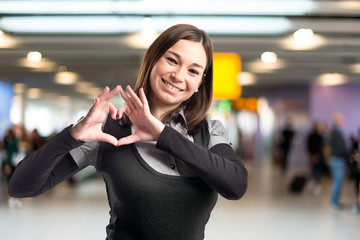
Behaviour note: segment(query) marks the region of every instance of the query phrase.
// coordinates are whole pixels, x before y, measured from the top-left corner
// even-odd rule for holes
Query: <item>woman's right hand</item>
[[[117,109],[110,103],[107,102],[119,92],[120,85],[118,86],[111,91],[107,86],[99,96],[94,100],[92,105],[87,115],[83,118],[71,128],[71,133],[74,138],[79,141],[86,142],[95,140],[104,141],[112,144],[116,146],[118,141],[114,136],[107,134],[102,131],[102,125],[109,113],[111,113],[112,118],[115,119],[119,118],[121,116],[117,116]]]

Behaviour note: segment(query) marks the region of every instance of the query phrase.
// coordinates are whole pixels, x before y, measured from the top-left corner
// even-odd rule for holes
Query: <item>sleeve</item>
[[[222,143],[231,145],[228,134],[222,124],[219,120],[208,120],[210,137],[209,145],[208,147],[209,149],[218,144]]]
[[[228,199],[240,199],[245,194],[247,187],[247,171],[244,165],[228,143],[219,143],[214,145],[209,149],[194,143],[175,130],[167,126],[166,126],[158,139],[156,147],[161,150],[166,152],[181,160],[199,177],[211,187],[216,190],[219,194]]]
[[[58,134],[50,141],[20,162],[9,182],[9,195],[16,197],[31,197],[36,196],[48,190],[90,164],[85,162],[84,159],[79,159],[79,161],[75,161],[73,157],[71,156],[70,151],[83,145],[84,144],[73,138],[70,132],[70,126]]]

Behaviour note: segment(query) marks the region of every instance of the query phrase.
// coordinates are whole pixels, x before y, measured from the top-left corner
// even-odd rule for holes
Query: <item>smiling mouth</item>
[[[164,80],[162,80],[165,85],[171,89],[178,92],[183,91],[182,89],[176,87],[168,82]]]

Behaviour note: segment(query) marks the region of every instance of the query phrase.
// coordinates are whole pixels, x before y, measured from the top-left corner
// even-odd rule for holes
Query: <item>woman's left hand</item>
[[[165,126],[163,123],[151,114],[148,102],[142,87],[139,91],[140,98],[137,96],[129,85],[126,88],[129,94],[128,96],[120,87],[119,92],[125,102],[124,106],[118,109],[117,117],[121,118],[121,117],[125,112],[136,129],[132,135],[119,139],[117,146],[129,144],[140,141],[156,141],[159,137]]]

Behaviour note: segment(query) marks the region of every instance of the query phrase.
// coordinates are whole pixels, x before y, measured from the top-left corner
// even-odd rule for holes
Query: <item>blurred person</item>
[[[3,169],[4,175],[6,176],[8,183],[12,176],[19,161],[24,157],[22,149],[21,140],[21,129],[18,125],[14,124],[11,129],[8,130],[7,133],[4,138],[4,148],[6,152],[6,157],[4,162]],[[10,196],[8,199],[8,206],[11,208],[21,208],[22,206],[22,202],[20,199],[16,198]]]
[[[19,151],[18,145],[19,141],[19,139],[15,134],[14,128],[10,128],[5,135],[4,140],[4,148],[6,152],[6,156],[4,164],[4,173],[9,179],[15,169],[16,165],[14,161],[15,156]]]
[[[356,161],[354,161],[354,156],[357,154],[358,150],[358,144],[357,137],[354,136],[356,135],[351,134],[349,138],[350,142],[350,150],[351,156],[350,154],[348,165],[349,163],[349,175],[350,179],[354,179],[357,170]]]
[[[134,90],[126,86],[127,94],[120,85],[111,90],[107,86],[95,100],[87,115],[74,125],[69,126],[20,163],[11,179],[9,191],[11,195],[19,197],[32,197],[42,193],[89,165],[93,165],[104,178],[110,206],[110,222],[107,227],[107,240],[124,239],[203,239],[205,226],[216,203],[219,194],[228,199],[240,199],[245,193],[247,186],[247,170],[231,147],[227,134],[221,122],[210,119],[206,116],[212,100],[212,44],[208,34],[192,25],[180,24],[169,28],[154,41],[145,54]],[[126,103],[117,109],[108,101],[119,92]]]
[[[4,180],[5,176],[4,175],[4,169],[6,157],[5,146],[4,148],[4,143],[3,139],[0,139],[0,164],[1,168],[0,175],[0,183],[2,184]],[[1,199],[1,194],[0,197]],[[2,188],[2,185],[1,186]]]
[[[330,165],[330,159],[331,151],[329,143],[329,138],[331,129],[330,125],[326,122],[321,122],[323,136],[324,138],[324,142],[323,155],[324,159],[323,170],[323,175],[326,171],[326,173],[329,173]]]
[[[309,185],[310,189],[313,193],[318,194],[322,191],[321,183],[321,179],[323,167],[324,159],[324,137],[321,130],[321,123],[317,121],[313,123],[311,131],[307,137],[307,150],[309,158],[309,162],[311,169],[311,181]]]
[[[293,127],[292,119],[290,117],[286,119],[286,122],[284,128],[281,132],[280,141],[280,145],[282,160],[282,171],[285,173],[288,167],[289,154],[291,149],[295,134]]]
[[[32,152],[40,148],[44,145],[44,141],[42,136],[41,136],[36,128],[31,132],[31,136],[30,139],[31,137]]]
[[[5,135],[4,138],[0,139],[0,164],[1,168],[0,175],[0,179],[1,187],[3,187],[2,183],[3,184],[5,181],[7,184],[7,176],[5,174],[5,166],[7,163],[7,153],[5,149],[4,142]],[[2,192],[0,190],[0,200],[1,198],[1,194]]]
[[[338,112],[334,112],[332,120],[333,120],[332,127],[329,135],[330,157],[330,170],[333,181],[331,192],[330,201],[332,207],[336,209],[342,208],[342,204],[339,202],[342,188],[345,178],[346,168],[347,164],[347,160],[349,156],[349,150],[346,143],[345,138],[341,130],[345,124],[345,119],[342,113]]]
[[[360,131],[358,137],[353,139],[352,146],[351,155],[349,159],[350,169],[352,179],[353,177],[355,190],[356,201],[355,205],[352,208],[352,212],[355,214],[359,212],[360,210]]]

